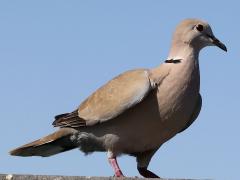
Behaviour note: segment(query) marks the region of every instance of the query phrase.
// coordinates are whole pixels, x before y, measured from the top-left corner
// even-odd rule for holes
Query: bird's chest
[[[198,65],[186,65],[182,64],[180,67],[172,68],[170,73],[158,88],[157,98],[158,100],[161,125],[165,126],[164,127],[165,133],[169,133],[175,135],[180,129],[184,127],[191,117],[195,107],[197,100],[199,92],[200,81]]]

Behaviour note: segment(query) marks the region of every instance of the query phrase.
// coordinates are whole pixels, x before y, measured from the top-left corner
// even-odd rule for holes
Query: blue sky
[[[1,124],[0,139],[1,143],[0,154],[0,173],[9,173],[96,176],[112,176],[113,172],[108,164],[105,153],[96,153],[89,156],[85,156],[77,150],[72,151],[48,158],[40,158],[36,157],[28,158],[12,157],[8,155],[8,151],[13,148],[46,135],[56,130],[51,125],[54,115],[74,110],[84,99],[100,86],[118,74],[127,70],[142,67],[150,68],[158,65],[167,57],[172,33],[177,23],[186,18],[192,17],[204,19],[210,23],[215,34],[229,48],[227,53],[215,47],[204,48],[200,55],[201,81],[201,92],[203,99],[203,108],[196,122],[186,131],[178,135],[168,142],[155,154],[149,168],[162,177],[186,178],[239,179],[240,147],[239,139],[240,135],[239,108],[240,89],[239,80],[240,73],[239,46],[239,34],[240,30],[239,17],[239,2],[230,0],[226,1],[179,1],[135,0],[109,1],[105,0],[73,1],[56,0],[52,1],[23,1],[0,1],[0,104]],[[119,157],[119,162],[126,176],[138,176],[135,159],[127,156]]]

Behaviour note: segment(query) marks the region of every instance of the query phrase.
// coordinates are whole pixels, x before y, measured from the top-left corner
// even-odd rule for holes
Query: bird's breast
[[[161,125],[164,125],[164,129],[165,133],[169,133],[170,135],[174,135],[180,130],[184,127],[191,117],[195,107],[199,93],[200,81],[199,71],[198,64],[180,64],[172,67],[170,73],[158,87],[157,96],[159,107]]]

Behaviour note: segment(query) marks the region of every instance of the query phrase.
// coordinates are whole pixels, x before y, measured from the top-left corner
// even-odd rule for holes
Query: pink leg
[[[110,164],[114,170],[115,176],[118,177],[123,177],[122,171],[121,170],[117,162],[116,157],[112,158],[108,158],[108,160]]]

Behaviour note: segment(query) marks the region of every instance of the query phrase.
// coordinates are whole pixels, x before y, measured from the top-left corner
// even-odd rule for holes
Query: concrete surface
[[[6,174],[0,174],[0,180],[113,180],[117,179],[130,180],[148,180],[147,178],[133,177],[115,178],[117,177],[95,177],[77,176],[57,176],[39,175],[24,175]],[[167,178],[163,179],[160,180],[191,180],[189,179],[170,179]]]

